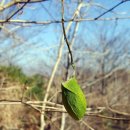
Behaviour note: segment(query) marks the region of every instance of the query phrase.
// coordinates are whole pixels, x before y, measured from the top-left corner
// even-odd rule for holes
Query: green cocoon
[[[86,111],[86,105],[87,107],[86,100],[86,99],[78,83],[77,82],[77,81],[74,76],[73,78],[71,78],[67,81],[62,83],[61,88],[62,86],[62,97],[63,103],[67,111],[70,115],[73,118],[77,120],[81,120],[79,119],[83,118],[84,115]]]

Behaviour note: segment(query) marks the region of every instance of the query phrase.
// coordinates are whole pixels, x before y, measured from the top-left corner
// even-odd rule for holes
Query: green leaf
[[[86,100],[86,99],[78,83],[77,84],[77,79],[76,81],[75,77],[72,78],[67,81],[62,83],[61,88],[62,86],[62,100],[65,107],[67,111],[70,115],[72,117],[77,120],[81,120],[79,119],[83,118],[84,115],[86,111],[86,105],[87,107]]]

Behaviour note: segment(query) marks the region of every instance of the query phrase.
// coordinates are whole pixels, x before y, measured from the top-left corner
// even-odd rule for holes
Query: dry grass
[[[126,114],[130,113],[130,98],[129,94],[130,90],[129,84],[130,80],[130,76],[128,73],[124,72],[116,72],[116,78],[112,76],[105,80],[106,84],[107,84],[106,89],[107,87],[107,95],[102,95],[99,90],[98,92],[98,85],[94,92],[94,90],[95,84],[92,91],[86,94],[87,101],[88,103],[88,107],[94,112],[96,108],[101,107],[106,107],[107,109],[107,105],[111,106],[112,110],[116,110],[114,112],[110,110],[106,109],[105,111],[101,112],[101,114],[111,117],[116,117],[127,118]],[[0,112],[1,110],[0,119],[0,129],[3,130],[9,129],[9,130],[13,129],[22,130],[39,130],[40,122],[40,113],[36,111],[30,107],[22,104],[0,104]],[[94,130],[129,130],[130,126],[130,122],[125,120],[114,120],[93,116],[85,116],[83,120],[85,123],[81,121],[76,121],[71,118],[67,113],[66,116],[66,121],[65,130],[88,130],[88,126],[87,125],[91,126]],[[23,85],[17,82],[11,82],[8,78],[1,74],[1,79],[5,78],[4,83],[0,82],[4,85],[0,88],[0,100],[21,100],[23,89]],[[58,109],[56,110],[60,110],[63,106],[57,106],[53,104],[49,104],[49,106],[47,106],[50,111],[46,112],[46,125],[45,130],[56,130],[60,129],[61,119],[61,112],[55,112],[50,110]],[[61,103],[61,97],[60,93],[58,93],[52,98],[52,100],[50,96],[50,101]],[[59,82],[57,83],[56,84],[57,80],[56,81],[53,85],[54,85],[51,90],[53,96],[54,92],[58,92],[60,90],[55,89],[55,86],[59,86],[59,87],[56,88],[60,88],[60,86]],[[41,105],[35,103],[35,105]],[[97,85],[99,84],[98,82]]]

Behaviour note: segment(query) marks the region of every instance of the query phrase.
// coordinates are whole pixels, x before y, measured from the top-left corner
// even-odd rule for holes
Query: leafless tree
[[[84,88],[87,86],[91,86],[97,83],[97,82],[101,82],[101,86],[104,94],[105,86],[105,79],[113,73],[117,68],[123,67],[122,60],[124,58],[128,58],[129,49],[128,42],[129,42],[128,35],[123,36],[124,32],[122,33],[116,33],[117,23],[120,20],[130,19],[130,15],[123,15],[122,11],[113,10],[122,5],[129,2],[129,0],[120,0],[114,5],[110,7],[106,7],[104,3],[101,4],[92,0],[83,0],[75,1],[77,0],[68,1],[60,0],[62,1],[54,0],[56,1],[42,0],[7,0],[9,1],[2,0],[0,4],[0,30],[1,34],[0,47],[1,47],[0,54],[1,63],[8,60],[12,64],[18,64],[18,62],[24,61],[23,59],[29,57],[25,64],[34,63],[30,65],[33,65],[37,61],[38,63],[37,71],[42,73],[41,69],[47,69],[48,73],[49,73],[47,78],[49,79],[47,85],[42,87],[45,89],[45,95],[43,101],[25,101],[17,100],[13,101],[9,100],[1,100],[0,103],[3,104],[23,104],[38,112],[40,115],[40,129],[42,130],[47,127],[47,129],[57,121],[58,127],[54,125],[55,129],[76,129],[72,126],[77,126],[77,129],[88,129],[95,130],[88,124],[86,120],[89,117],[96,117],[105,119],[118,120],[129,120],[125,117],[110,117],[101,115],[103,111],[108,111],[108,108],[106,106],[102,107],[98,107],[93,110],[93,108],[87,108],[87,116],[80,122],[76,123],[67,115],[63,105],[57,103],[56,100],[52,100],[59,96],[60,84],[63,79],[59,78],[58,82],[55,88],[53,87],[54,79],[58,79],[59,70],[63,76],[65,81],[69,77],[68,73],[71,68],[72,67],[77,73],[75,65],[77,67],[79,62],[79,67],[84,70],[88,67],[89,69],[93,67],[99,71],[98,79],[92,79],[89,84],[86,78],[83,82],[80,81]],[[94,27],[99,26],[102,28],[97,29],[93,34],[96,40],[92,41],[90,37],[89,38],[91,31],[88,29],[93,28],[92,22],[101,22]],[[116,25],[112,27],[115,27],[110,32],[107,29],[107,25],[101,26],[101,24],[106,23],[103,21],[111,22],[111,20],[116,21]],[[63,62],[63,64],[67,63],[66,69],[66,73],[62,72],[60,66]],[[54,116],[46,116],[47,112],[53,113],[57,111],[59,117]],[[122,115],[129,116],[129,114],[118,111],[115,112],[113,109],[109,108],[113,113],[118,113]],[[67,60],[63,58],[63,54],[67,56]],[[40,56],[43,61],[38,60]],[[74,122],[72,124],[68,121]],[[90,12],[94,10],[94,13]],[[79,78],[81,81],[82,77]],[[44,67],[40,64],[42,63]],[[111,33],[111,36],[108,34]],[[81,64],[84,63],[85,65]]]

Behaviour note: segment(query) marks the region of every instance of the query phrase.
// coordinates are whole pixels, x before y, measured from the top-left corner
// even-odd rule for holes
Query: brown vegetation
[[[18,102],[13,103],[12,101],[17,101],[22,99],[23,93],[23,87],[24,85],[18,82],[14,81],[11,80],[5,73],[1,72],[0,75],[0,81],[1,86],[0,91],[0,112],[1,110],[0,119],[0,126],[1,130],[12,129],[34,130],[38,130],[39,129],[40,121],[39,122],[40,117],[40,113],[34,110],[30,107]],[[93,85],[93,89],[91,91],[87,91],[90,89],[86,88],[83,89],[86,93],[86,97],[88,104],[88,108],[91,108],[92,113],[97,112],[97,108],[107,108],[100,113],[106,116],[106,117],[121,118],[129,118],[130,114],[130,104],[130,100],[129,91],[130,93],[129,80],[130,76],[128,72],[128,71],[123,70],[119,70],[119,71],[114,72],[114,74],[105,79],[104,78],[106,85],[107,93],[103,96],[100,90],[100,82],[97,82],[97,83]],[[95,115],[96,116],[88,115],[84,117],[84,121],[86,122],[96,130],[110,130],[108,129],[115,130],[128,130],[130,126],[129,124],[130,122],[126,120],[119,120],[109,119]],[[57,112],[51,112],[51,111],[46,113],[46,125],[45,130],[57,130],[60,126],[61,114]],[[87,130],[88,128],[87,126],[82,123],[74,121],[71,117],[67,115],[66,129],[76,130],[83,129]],[[60,94],[57,98],[53,98],[53,101],[61,103],[61,98]],[[56,81],[53,86],[59,86]],[[52,87],[52,95],[55,90],[54,91]],[[4,101],[9,101],[11,102],[2,102]],[[99,77],[97,76],[97,78],[101,78]]]

